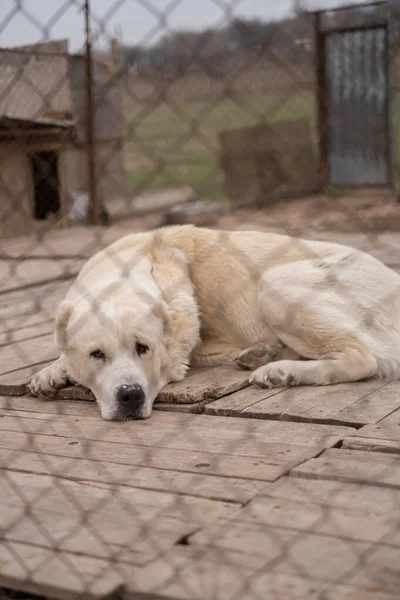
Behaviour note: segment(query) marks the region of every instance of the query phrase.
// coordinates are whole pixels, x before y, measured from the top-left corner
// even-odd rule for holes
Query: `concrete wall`
[[[0,236],[5,237],[23,235],[42,225],[44,221],[35,221],[34,216],[34,185],[32,167],[29,156],[29,152],[54,151],[59,152],[59,167],[60,189],[61,215],[65,218],[68,213],[72,198],[89,192],[87,161],[87,154],[84,147],[75,147],[72,143],[42,142],[29,143],[22,141],[14,141],[6,142],[0,140]],[[113,198],[120,198],[125,190],[125,174],[123,148],[121,141],[110,141],[97,144],[96,151],[97,191],[101,202],[104,207],[113,202]],[[68,222],[63,218],[63,225]]]
[[[0,142],[0,211],[1,233],[2,237],[21,235],[31,232],[34,224],[33,212],[34,208],[33,179],[32,169],[28,154],[25,147],[17,142]]]

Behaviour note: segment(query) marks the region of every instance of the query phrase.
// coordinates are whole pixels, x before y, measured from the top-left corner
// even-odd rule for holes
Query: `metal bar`
[[[395,105],[393,96],[396,90],[394,83],[396,79],[395,74],[395,61],[396,57],[393,51],[393,44],[394,34],[393,27],[394,17],[392,0],[387,0],[388,4],[389,14],[388,23],[386,31],[387,57],[387,86],[388,115],[387,119],[388,131],[388,154],[389,176],[389,182],[393,189],[398,192],[398,183],[395,176],[396,156],[396,135],[394,134],[395,114]]]
[[[381,5],[383,6],[388,4],[388,0],[377,0],[373,2],[362,3],[358,4],[353,4],[331,8],[327,8],[314,11],[305,11],[309,14],[317,15],[329,12],[330,13],[349,11],[367,8]]]
[[[84,4],[85,24],[85,52],[86,74],[86,104],[87,110],[86,117],[86,135],[89,191],[90,205],[90,218],[92,223],[96,225],[100,224],[101,220],[101,209],[97,192],[96,177],[95,118],[94,93],[93,86],[93,68],[90,23],[90,0],[85,0]]]
[[[318,115],[319,160],[319,185],[322,190],[328,183],[328,147],[329,143],[327,129],[327,106],[326,83],[325,48],[325,38],[324,34],[321,30],[321,19],[320,14],[316,13],[315,18],[316,57],[316,65],[317,75],[316,79],[317,89]]]
[[[368,24],[357,26],[341,26],[329,28],[330,27],[324,27],[322,32],[327,34],[334,33],[353,32],[385,28],[387,25],[387,20],[382,21],[375,21],[373,25]],[[318,13],[321,14],[323,13]]]

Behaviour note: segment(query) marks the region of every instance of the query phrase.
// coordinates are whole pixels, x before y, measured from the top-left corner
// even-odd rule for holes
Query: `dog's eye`
[[[146,354],[148,352],[149,348],[144,344],[137,342],[136,345],[136,351],[139,356]]]
[[[106,357],[105,356],[104,352],[99,349],[92,352],[91,352],[90,356],[98,360],[102,360]]]

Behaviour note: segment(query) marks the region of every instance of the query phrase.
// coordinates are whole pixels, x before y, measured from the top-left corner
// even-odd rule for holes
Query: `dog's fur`
[[[241,367],[252,369],[251,381],[262,386],[324,385],[355,381],[371,377],[399,377],[400,370],[400,277],[374,258],[360,251],[336,244],[301,240],[279,235],[257,232],[223,232],[187,226],[178,226],[124,237],[88,261],[60,306],[56,321],[56,338],[63,354],[57,361],[34,376],[29,387],[33,393],[47,398],[69,380],[78,382],[94,391],[104,419],[145,418],[150,415],[154,399],[166,383],[184,379],[189,365],[208,366],[237,362]],[[145,398],[143,406],[133,415],[121,414],[115,394],[121,385],[141,385]],[[137,341],[149,347],[142,357],[134,350]],[[96,360],[90,353],[99,348],[105,353],[105,360]]]

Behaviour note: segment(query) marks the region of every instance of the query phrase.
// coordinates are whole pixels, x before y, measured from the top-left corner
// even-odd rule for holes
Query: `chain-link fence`
[[[219,599],[393,599],[398,597],[400,407],[398,302],[400,257],[399,212],[397,197],[397,89],[398,5],[382,2],[325,12],[328,6],[234,0],[58,0],[54,3],[6,0],[0,4],[0,270],[0,597]],[[210,229],[158,227],[193,223]],[[360,253],[367,250],[391,269]]]

